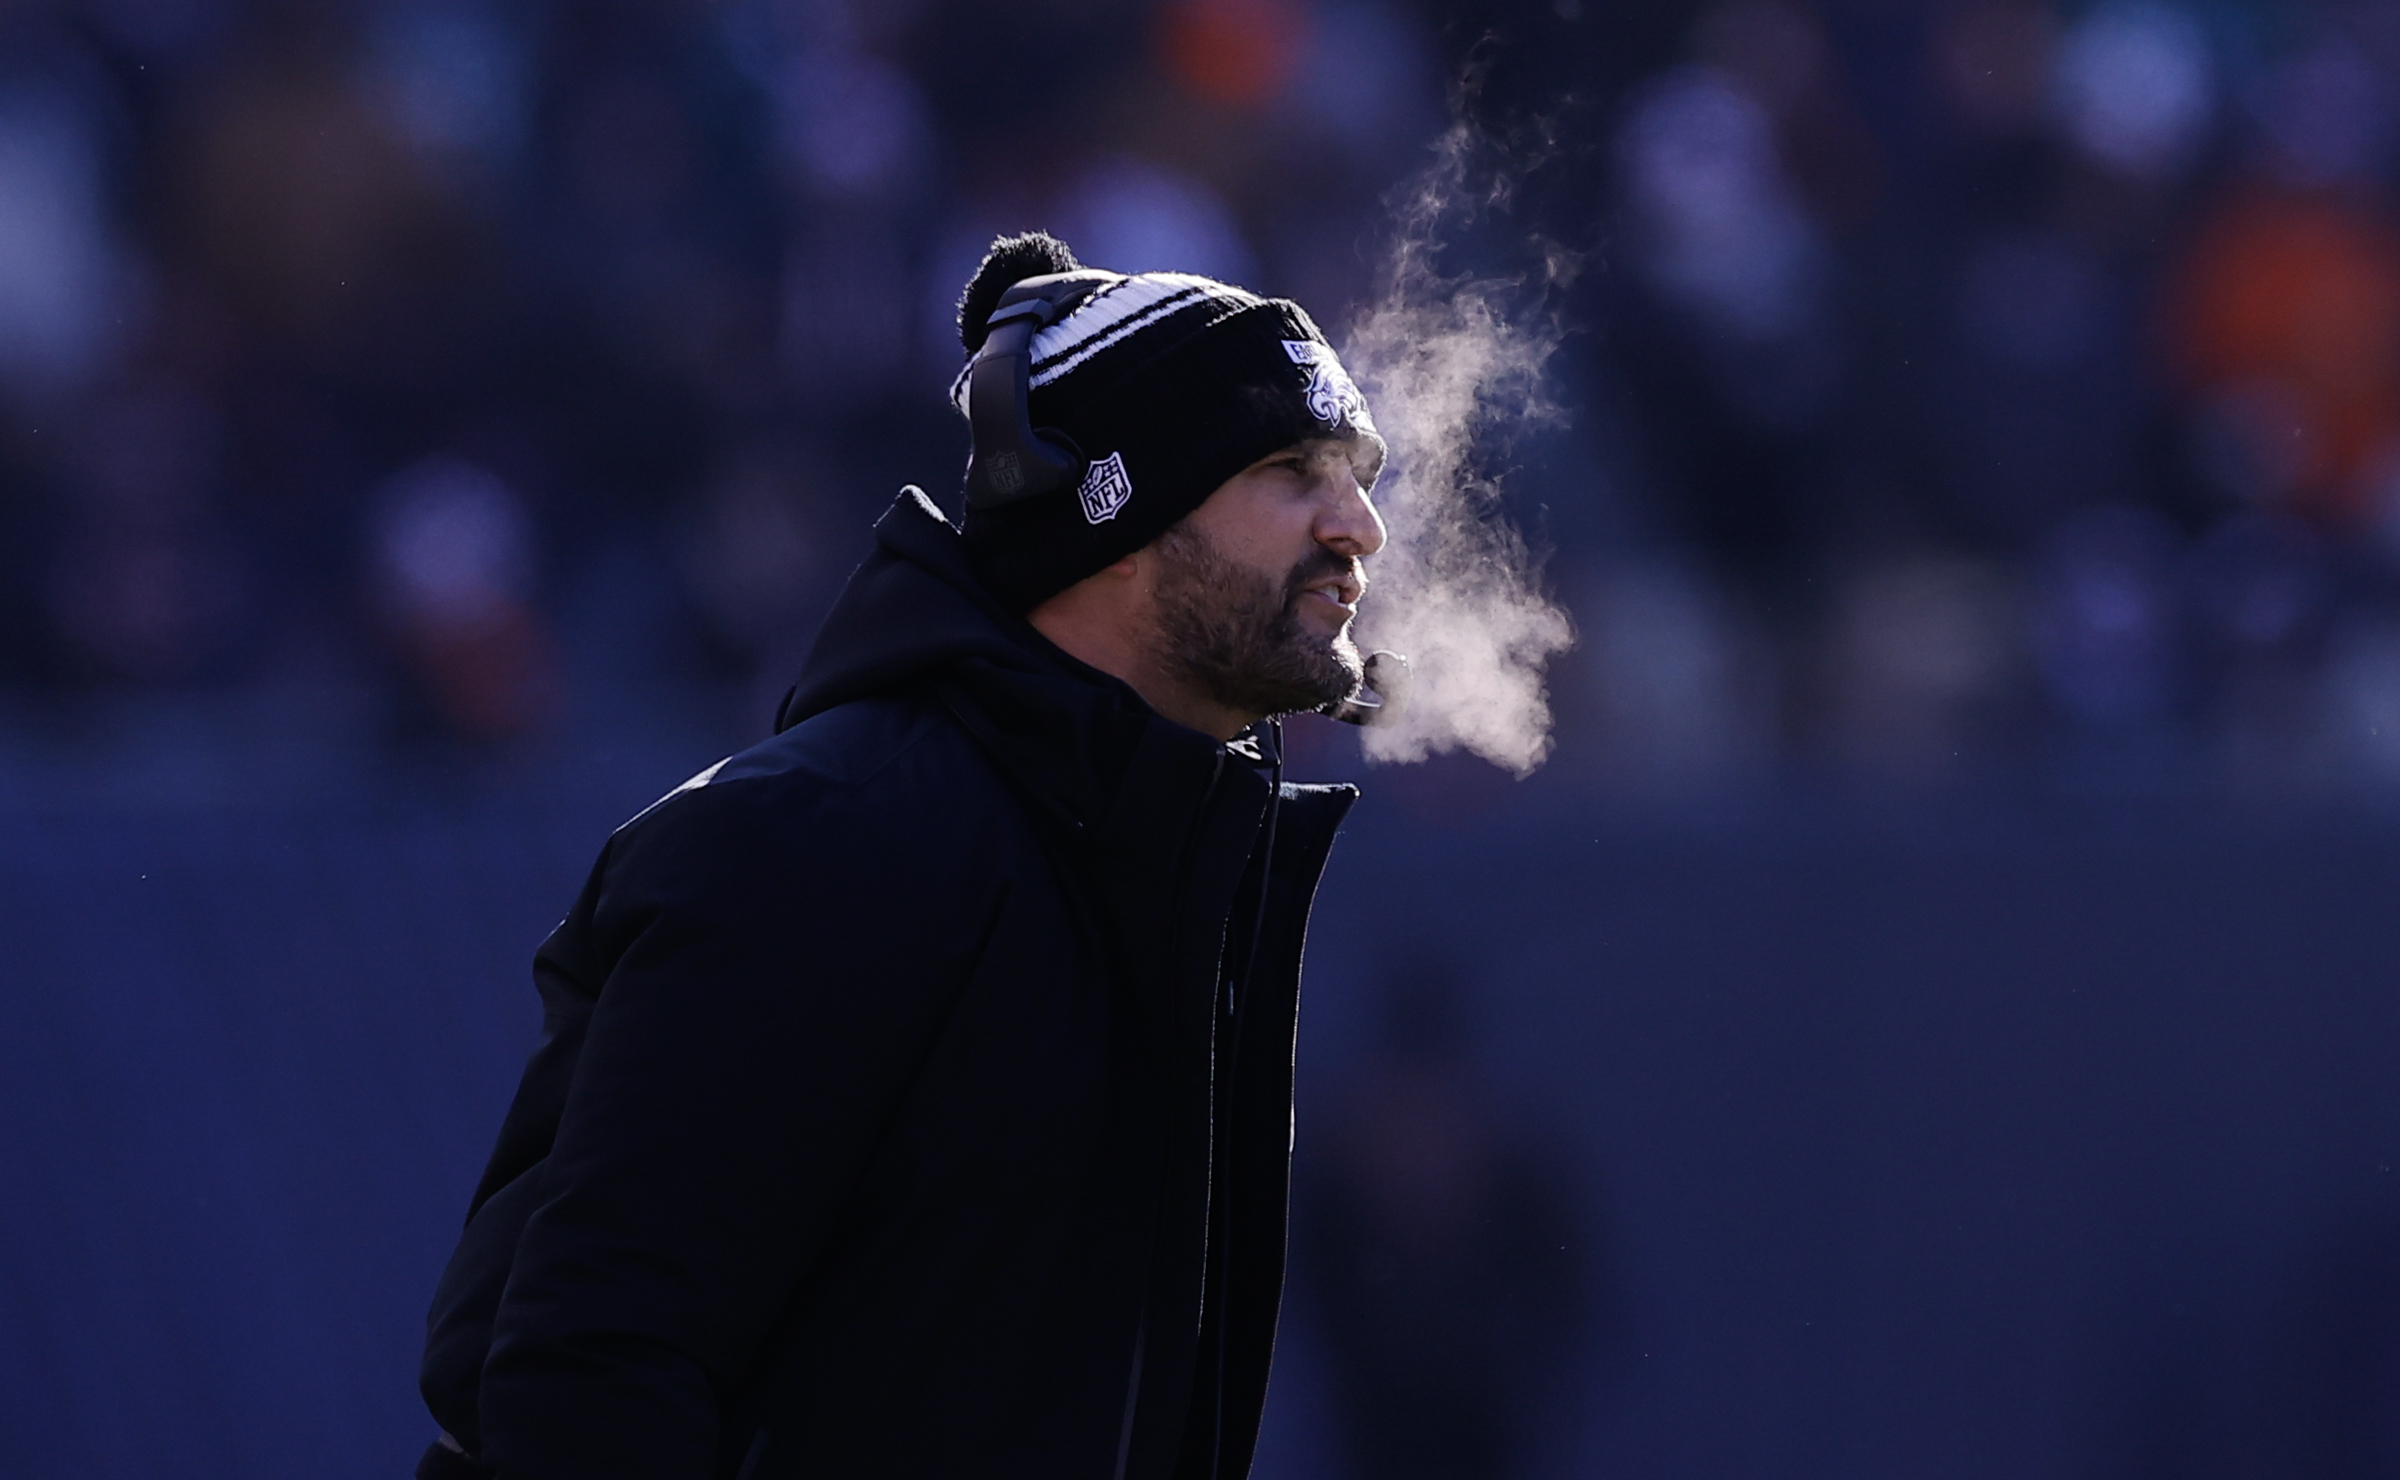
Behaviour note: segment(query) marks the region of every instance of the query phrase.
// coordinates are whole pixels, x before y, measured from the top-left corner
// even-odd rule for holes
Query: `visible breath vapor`
[[[1477,184],[1481,135],[1461,121],[1439,140],[1434,162],[1396,196],[1396,235],[1372,302],[1352,323],[1342,352],[1390,446],[1390,467],[1375,493],[1391,533],[1387,547],[1370,562],[1374,589],[1360,611],[1359,645],[1401,652],[1413,666],[1409,705],[1393,723],[1363,731],[1365,754],[1378,761],[1407,762],[1462,748],[1524,777],[1540,764],[1552,747],[1545,665],[1575,640],[1568,614],[1544,593],[1536,559],[1500,507],[1497,481],[1474,461],[1478,441],[1558,416],[1544,391],[1544,368],[1559,336],[1549,315],[1514,312],[1528,296],[1522,280],[1447,276],[1436,263],[1443,230],[1506,198],[1514,177],[1505,169]],[[1573,269],[1573,260],[1554,250],[1544,258],[1544,292]]]

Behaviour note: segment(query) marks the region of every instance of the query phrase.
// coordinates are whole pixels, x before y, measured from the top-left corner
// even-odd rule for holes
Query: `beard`
[[[1163,558],[1157,588],[1158,638],[1165,663],[1212,701],[1236,712],[1263,716],[1320,709],[1354,693],[1363,681],[1363,661],[1346,624],[1330,637],[1312,631],[1299,615],[1304,586],[1311,582],[1354,571],[1356,563],[1320,546],[1281,580],[1230,558],[1201,532],[1181,522],[1158,538],[1158,551]]]

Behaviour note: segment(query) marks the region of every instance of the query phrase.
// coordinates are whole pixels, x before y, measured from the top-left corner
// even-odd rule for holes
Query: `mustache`
[[[1321,546],[1296,564],[1286,581],[1287,608],[1296,605],[1305,588],[1313,583],[1330,577],[1345,578],[1354,583],[1362,599],[1371,584],[1361,560],[1355,557],[1343,556]]]

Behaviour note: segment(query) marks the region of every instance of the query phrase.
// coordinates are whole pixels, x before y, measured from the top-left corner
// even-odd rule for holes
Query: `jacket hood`
[[[917,487],[908,487],[876,525],[876,547],[853,575],[833,607],[777,717],[778,733],[843,703],[920,686],[935,693],[1031,801],[1075,827],[1093,825],[1110,815],[1133,754],[1148,737],[1205,769],[1221,749],[1216,741],[1158,717],[1128,684],[1069,655],[996,600],[974,573],[959,533]]]
[[[900,688],[967,663],[1029,673],[1067,674],[1132,694],[1117,681],[1073,659],[993,598],[974,573],[957,530],[919,488],[909,486],[875,525],[876,547],[848,580],[810,649],[798,681],[781,706],[774,726],[778,733],[839,704]]]

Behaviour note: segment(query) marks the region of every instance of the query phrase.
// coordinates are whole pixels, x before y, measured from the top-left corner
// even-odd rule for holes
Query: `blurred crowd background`
[[[942,395],[960,360],[953,304],[994,234],[1047,223],[1101,265],[1183,268],[1298,293],[1336,313],[1365,289],[1381,190],[1418,161],[1443,118],[1443,34],[1425,17],[1388,4],[815,3],[345,4],[111,0],[95,5],[13,4],[0,14],[0,343],[7,727],[22,745],[142,744],[169,710],[189,716],[171,743],[293,760],[538,746],[630,694],[677,693],[727,738],[756,734],[879,511],[905,480],[954,497],[965,438]]]
[[[765,728],[820,616],[902,482],[954,504],[967,438],[942,396],[960,361],[953,302],[993,234],[1046,225],[1100,267],[1197,270],[1303,300],[1334,335],[1380,291],[1395,201],[1454,122],[1481,138],[1443,272],[1516,282],[1563,417],[1490,427],[1483,453],[1581,639],[1551,670],[1557,749],[1527,783],[1462,757],[1374,771],[1313,947],[1293,1296],[1260,1480],[1506,1480],[1515,1475],[2372,1475],[2400,1466],[2400,956],[2400,117],[2400,0],[1010,0],[0,0],[0,1126],[0,1471],[116,1477],[398,1475],[426,1437],[409,1392],[418,1314],[537,1021],[524,966],[611,824]],[[1350,735],[1321,725],[1296,737],[1304,775],[1360,770]]]
[[[680,690],[731,738],[754,731],[880,506],[904,480],[953,496],[964,439],[938,393],[956,368],[955,293],[994,232],[1043,223],[1107,267],[1197,269],[1303,299],[1335,330],[1371,295],[1390,227],[1383,203],[1455,112],[1484,130],[1512,200],[1451,248],[1459,272],[1524,274],[1535,246],[1578,268],[1567,287],[1526,303],[1566,333],[1552,370],[1569,420],[1509,444],[1511,497],[1584,635],[1556,676],[1564,762],[1602,786],[1694,789],[1802,768],[1918,783],[1948,777],[2373,791],[2400,779],[2400,228],[2394,225],[2400,9],[2380,4],[1756,0],[1648,6],[1311,0],[474,3],[18,0],[0,12],[0,731],[27,762],[160,736],[218,751],[231,772],[271,749],[284,776],[396,752],[538,744],[638,691]]]

